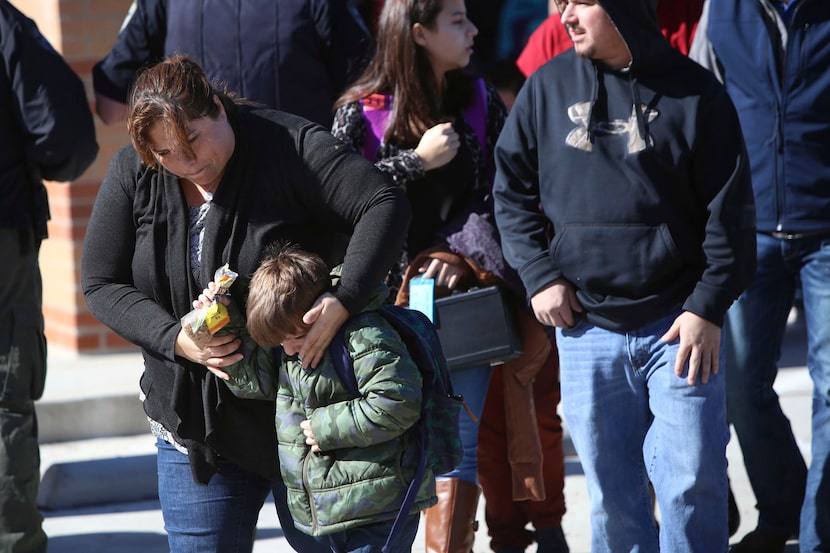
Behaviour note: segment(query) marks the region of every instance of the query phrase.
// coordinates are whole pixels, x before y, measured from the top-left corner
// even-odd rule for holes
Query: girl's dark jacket
[[[234,106],[228,108],[237,144],[207,216],[199,279],[193,277],[189,261],[188,207],[176,177],[143,166],[131,145],[114,156],[95,203],[85,240],[82,264],[82,283],[86,301],[93,315],[126,339],[142,347],[146,368],[141,380],[145,411],[187,447],[196,480],[206,483],[214,472],[218,455],[266,477],[277,474],[273,403],[240,400],[203,366],[174,356],[175,340],[181,328],[179,319],[193,308],[191,303],[212,278],[215,269],[226,263],[240,275],[230,292],[244,301],[251,276],[257,266],[264,246],[276,240],[293,242],[304,249],[320,253],[331,266],[343,262],[342,278],[332,292],[352,314],[361,310],[383,278],[401,247],[411,213],[404,197],[379,171],[322,127],[295,116],[273,110]]]
[[[603,0],[601,4],[624,39],[633,59],[628,69],[615,70],[569,51],[551,60],[529,78],[519,95],[496,147],[495,211],[506,259],[519,271],[530,298],[556,279],[563,278],[572,284],[590,322],[610,330],[628,331],[683,308],[721,326],[726,310],[753,277],[755,267],[754,208],[747,158],[735,109],[725,91],[713,75],[672,48],[660,34],[651,0]]]

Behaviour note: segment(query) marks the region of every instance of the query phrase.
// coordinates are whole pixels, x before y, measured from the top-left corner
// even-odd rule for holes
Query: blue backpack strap
[[[421,452],[416,472],[407,490],[386,542],[382,549],[383,553],[388,553],[394,550],[404,526],[406,518],[414,503],[425,473],[426,461],[426,446],[425,437],[419,420],[411,429],[416,432],[421,444]],[[345,330],[341,327],[340,331],[336,333],[329,347],[331,358],[336,372],[344,384],[356,397],[360,395],[354,371],[353,361],[345,342]],[[395,317],[389,317],[384,308],[375,311],[380,314],[401,334],[398,325],[402,323]]]
[[[334,336],[331,342],[329,349],[333,365],[337,374],[347,389],[355,395],[356,397],[360,395],[359,390],[354,371],[353,362],[352,358],[345,343],[345,329],[342,327]]]

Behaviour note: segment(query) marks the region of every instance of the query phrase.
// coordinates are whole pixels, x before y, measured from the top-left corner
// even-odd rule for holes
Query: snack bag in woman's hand
[[[218,296],[227,294],[238,274],[230,270],[227,263],[215,271],[214,280],[217,286],[216,296],[210,305],[194,309],[181,318],[181,323],[186,333],[200,349],[204,348],[212,336],[230,322],[230,318],[227,308],[217,300]]]

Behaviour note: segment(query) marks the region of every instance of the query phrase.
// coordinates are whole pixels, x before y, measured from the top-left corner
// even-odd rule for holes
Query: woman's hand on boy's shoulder
[[[317,367],[334,336],[349,317],[348,311],[339,300],[330,293],[326,292],[317,299],[311,308],[303,317],[303,323],[310,325],[299,354],[303,367],[307,369]]]

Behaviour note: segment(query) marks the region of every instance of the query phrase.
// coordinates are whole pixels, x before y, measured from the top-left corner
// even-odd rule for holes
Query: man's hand
[[[577,300],[574,287],[564,279],[557,279],[534,295],[531,299],[531,305],[538,321],[545,325],[561,328],[572,328],[575,323],[575,313],[584,311],[583,307]]]
[[[327,292],[320,296],[311,308],[303,317],[303,322],[307,325],[311,325],[307,333],[299,354],[304,368],[316,368],[335,334],[348,318],[349,313],[339,300],[335,298],[332,294]]]
[[[719,356],[721,333],[721,329],[716,325],[691,312],[685,311],[678,316],[670,328],[661,338],[663,342],[667,343],[679,338],[680,342],[675,364],[674,373],[681,377],[687,360],[689,366],[687,381],[690,386],[695,384],[699,374],[701,384],[706,384],[709,380],[710,374],[717,374],[719,370]]]

